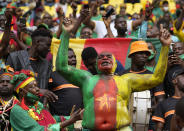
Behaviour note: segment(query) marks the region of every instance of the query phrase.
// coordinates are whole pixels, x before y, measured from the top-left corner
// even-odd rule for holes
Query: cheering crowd
[[[80,131],[184,131],[184,26],[184,0],[79,0],[0,0],[0,131],[7,131]],[[128,52],[127,57],[131,62],[129,66],[125,66],[120,59],[117,59],[115,54],[104,49],[100,53],[97,48],[92,46],[84,48],[81,53],[77,52],[76,48],[70,47],[70,39],[79,40],[102,40],[105,48],[106,44],[103,40],[108,40],[115,44],[117,40],[125,41],[132,40]],[[81,62],[76,57],[79,53],[86,70],[81,69],[77,67],[77,63]],[[58,51],[52,51],[52,47],[59,41]],[[154,41],[159,41],[159,44],[155,44]],[[116,43],[115,50],[119,48]],[[150,106],[146,103],[150,100]],[[56,60],[53,58],[56,53]]]

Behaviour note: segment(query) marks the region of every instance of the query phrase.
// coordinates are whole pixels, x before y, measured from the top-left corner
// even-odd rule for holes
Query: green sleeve
[[[23,110],[19,105],[15,105],[12,109],[10,113],[10,122],[13,129],[13,131],[44,131],[48,129],[51,129],[53,131],[60,131],[60,125],[58,124],[54,124],[50,126],[49,127],[49,128],[42,126],[39,125],[35,120],[31,118],[27,112],[28,111]]]
[[[10,115],[10,122],[13,129],[13,131],[44,131],[44,126],[40,126],[35,120],[31,118],[27,112],[28,111],[23,110],[20,106],[16,105],[12,108]]]
[[[127,74],[129,78],[130,85],[133,92],[148,90],[158,85],[163,82],[165,75],[167,67],[168,55],[169,50],[169,46],[163,46],[161,49],[161,50],[158,62],[156,66],[155,70],[153,74],[137,74],[131,73]]]
[[[89,79],[92,75],[88,72],[83,70],[77,69],[73,67],[68,65],[68,54],[69,38],[69,33],[67,32],[63,29],[62,35],[61,42],[58,52],[56,60],[56,70],[63,76],[73,84],[77,86],[82,87],[83,83],[86,79]]]

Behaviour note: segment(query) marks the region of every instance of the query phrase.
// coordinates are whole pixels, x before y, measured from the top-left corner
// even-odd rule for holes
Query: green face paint
[[[183,61],[184,59],[184,54],[183,54],[179,56]]]
[[[155,56],[155,53],[151,50],[149,50],[151,54],[148,58],[148,60],[152,60]]]
[[[32,94],[33,93],[27,92],[26,98],[33,102],[35,102],[39,100],[39,97]]]

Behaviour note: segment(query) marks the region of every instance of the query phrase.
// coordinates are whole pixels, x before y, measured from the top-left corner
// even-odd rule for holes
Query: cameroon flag
[[[70,39],[69,47],[73,49],[76,55],[77,61],[77,68],[80,69],[86,69],[82,62],[81,58],[81,54],[84,48],[89,47],[94,47],[97,51],[99,53],[103,51],[107,51],[113,53],[117,61],[118,59],[126,69],[130,67],[131,63],[130,59],[128,58],[129,48],[131,44],[133,41],[137,41],[139,39],[123,38],[105,38],[101,39],[97,38],[99,39]],[[59,48],[60,40],[53,38],[51,47],[51,51],[53,55],[53,61],[54,71],[55,69],[55,64],[58,48]],[[155,60],[158,60],[159,54],[161,48],[161,44],[159,40],[157,39],[140,39],[147,42],[151,42],[155,47],[157,51],[157,59]]]

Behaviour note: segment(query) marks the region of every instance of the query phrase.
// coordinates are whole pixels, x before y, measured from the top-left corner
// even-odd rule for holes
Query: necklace
[[[34,120],[39,121],[44,119],[44,117],[42,113],[42,108],[40,108],[38,102],[36,102],[33,106],[29,106],[29,108],[26,104],[25,106],[24,98],[23,98],[21,103],[21,107],[28,112],[29,116],[33,118]]]

